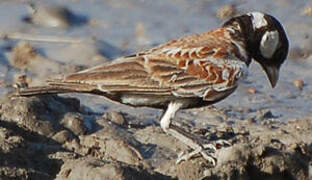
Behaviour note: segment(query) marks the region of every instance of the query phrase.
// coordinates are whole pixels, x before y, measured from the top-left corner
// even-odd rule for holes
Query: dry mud
[[[0,106],[0,148],[1,156],[0,172],[1,178],[8,179],[12,178],[29,179],[94,179],[98,178],[103,179],[308,179],[312,178],[311,174],[312,144],[312,118],[305,118],[288,123],[277,123],[271,122],[261,125],[252,121],[242,121],[228,128],[221,130],[187,128],[200,137],[213,143],[216,138],[226,139],[233,144],[229,147],[222,147],[216,152],[217,164],[214,168],[200,157],[195,158],[179,164],[175,164],[178,152],[188,150],[185,146],[171,137],[164,134],[159,126],[154,125],[144,126],[137,124],[126,125],[127,117],[116,112],[104,116],[85,112],[79,103],[79,99],[49,95],[43,96],[27,98],[6,96],[2,98]]]

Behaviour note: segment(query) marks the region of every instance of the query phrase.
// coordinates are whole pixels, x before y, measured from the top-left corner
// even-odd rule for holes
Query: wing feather
[[[178,97],[202,97],[209,100],[213,98],[217,92],[226,92],[231,91],[236,88],[238,80],[244,76],[247,68],[246,64],[228,53],[234,51],[231,42],[223,41],[217,35],[224,32],[220,30],[216,30],[211,32],[191,36],[181,39],[175,40],[147,51],[144,51],[137,54],[117,59],[112,63],[102,65],[76,73],[66,76],[61,83],[69,83],[86,84],[91,85],[101,91],[106,92],[120,92],[150,95],[172,95]]]

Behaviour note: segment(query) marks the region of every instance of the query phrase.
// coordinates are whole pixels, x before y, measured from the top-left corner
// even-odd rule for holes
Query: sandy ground
[[[43,1],[39,4],[35,4],[36,12],[32,14],[25,1],[0,1],[0,93],[0,179],[176,179],[312,179],[312,102],[312,77],[309,72],[312,66],[312,1],[279,0],[247,1],[178,0],[168,1],[137,0],[103,1],[99,0],[87,1]],[[110,61],[117,57],[150,47],[184,35],[203,32],[218,26],[231,16],[255,10],[266,12],[280,19],[286,30],[291,43],[289,58],[282,68],[278,85],[272,90],[260,67],[256,63],[251,64],[249,78],[228,98],[212,107],[180,111],[174,122],[200,138],[205,142],[215,143],[217,139],[227,139],[233,146],[219,148],[216,154],[217,164],[214,168],[200,157],[179,164],[175,163],[178,153],[189,150],[186,146],[162,132],[158,121],[162,112],[156,109],[144,108],[137,109],[118,104],[95,96],[74,94],[54,95],[26,98],[9,97],[8,93],[18,84],[40,85],[44,83],[45,79],[72,72]]]

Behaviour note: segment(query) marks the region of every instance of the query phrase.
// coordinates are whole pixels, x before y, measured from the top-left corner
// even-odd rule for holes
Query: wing
[[[106,92],[124,92],[134,94],[169,95],[179,97],[201,97],[206,100],[213,100],[217,92],[227,91],[237,87],[237,82],[243,75],[247,69],[246,64],[238,59],[231,51],[237,50],[231,43],[227,42],[223,39],[218,38],[220,33],[225,33],[218,30],[203,34],[190,36],[182,39],[176,40],[150,50],[139,53],[135,55],[125,57],[115,60],[114,63],[102,65],[73,74],[66,77],[62,80],[62,83],[74,83],[91,85],[101,91]]]
[[[159,82],[153,79],[152,76],[144,64],[144,57],[130,57],[124,58],[125,57],[117,59],[112,63],[99,66],[66,76],[61,80],[51,81],[50,84],[60,84],[58,83],[67,84],[78,84],[86,84],[97,89],[98,90],[109,93],[120,92],[125,92],[135,94],[141,94],[170,95],[172,90],[168,87],[162,86],[161,87]]]

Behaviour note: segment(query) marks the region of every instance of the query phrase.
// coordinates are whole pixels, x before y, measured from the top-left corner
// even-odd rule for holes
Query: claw
[[[182,161],[186,161],[198,154],[200,153],[200,155],[214,166],[216,165],[216,159],[213,155],[217,150],[216,146],[212,144],[208,144],[204,145],[201,144],[199,139],[190,135],[185,131],[181,128],[171,123],[171,120],[179,109],[183,107],[183,103],[179,101],[173,101],[169,103],[168,107],[163,116],[161,119],[160,124],[163,130],[170,135],[174,136],[176,138],[192,149],[194,151],[192,151],[188,153],[183,153],[179,155],[176,162],[177,164],[181,162]],[[220,141],[216,143],[217,147],[227,144],[231,144],[226,141]]]
[[[215,147],[218,146],[231,146],[231,143],[225,140],[218,140],[217,142],[216,140],[216,146],[215,145],[211,144],[206,144],[202,145],[202,147],[197,148],[190,152],[189,153],[181,152],[178,156],[176,163],[177,164],[181,163],[183,161],[187,161],[193,157],[200,153],[204,159],[205,159],[214,166],[216,165],[216,157],[212,155],[217,151],[217,148]]]
[[[200,153],[204,159],[205,159],[214,166],[216,165],[216,160],[214,159],[216,159],[212,154],[208,154],[205,150],[201,150],[197,149],[189,153],[187,153],[181,152],[178,157],[176,163],[177,164],[181,163],[182,161],[186,161],[193,157],[197,154]]]
[[[216,149],[215,145],[211,144],[205,144],[203,145],[204,149],[206,149],[212,152],[213,153],[217,151],[217,147]]]
[[[232,145],[229,141],[223,140],[217,140],[216,142],[216,146],[231,146]]]
[[[200,152],[204,159],[205,159],[210,163],[211,163],[212,166],[215,166],[216,164],[216,158],[210,154],[209,155],[206,151],[202,151]]]
[[[177,161],[176,159],[176,164],[178,164],[183,161],[187,161],[191,158],[195,156],[197,154],[202,151],[202,148],[198,148],[194,150],[189,153],[181,152],[178,156]]]
[[[186,161],[190,159],[196,155],[200,153],[204,159],[205,159],[214,166],[216,165],[216,158],[211,154],[217,151],[214,145],[212,144],[207,144],[203,145],[203,147],[204,148],[200,147],[188,153],[185,153],[183,152],[179,154],[177,159],[176,164],[178,164],[183,161]],[[209,151],[211,152],[206,152]]]

